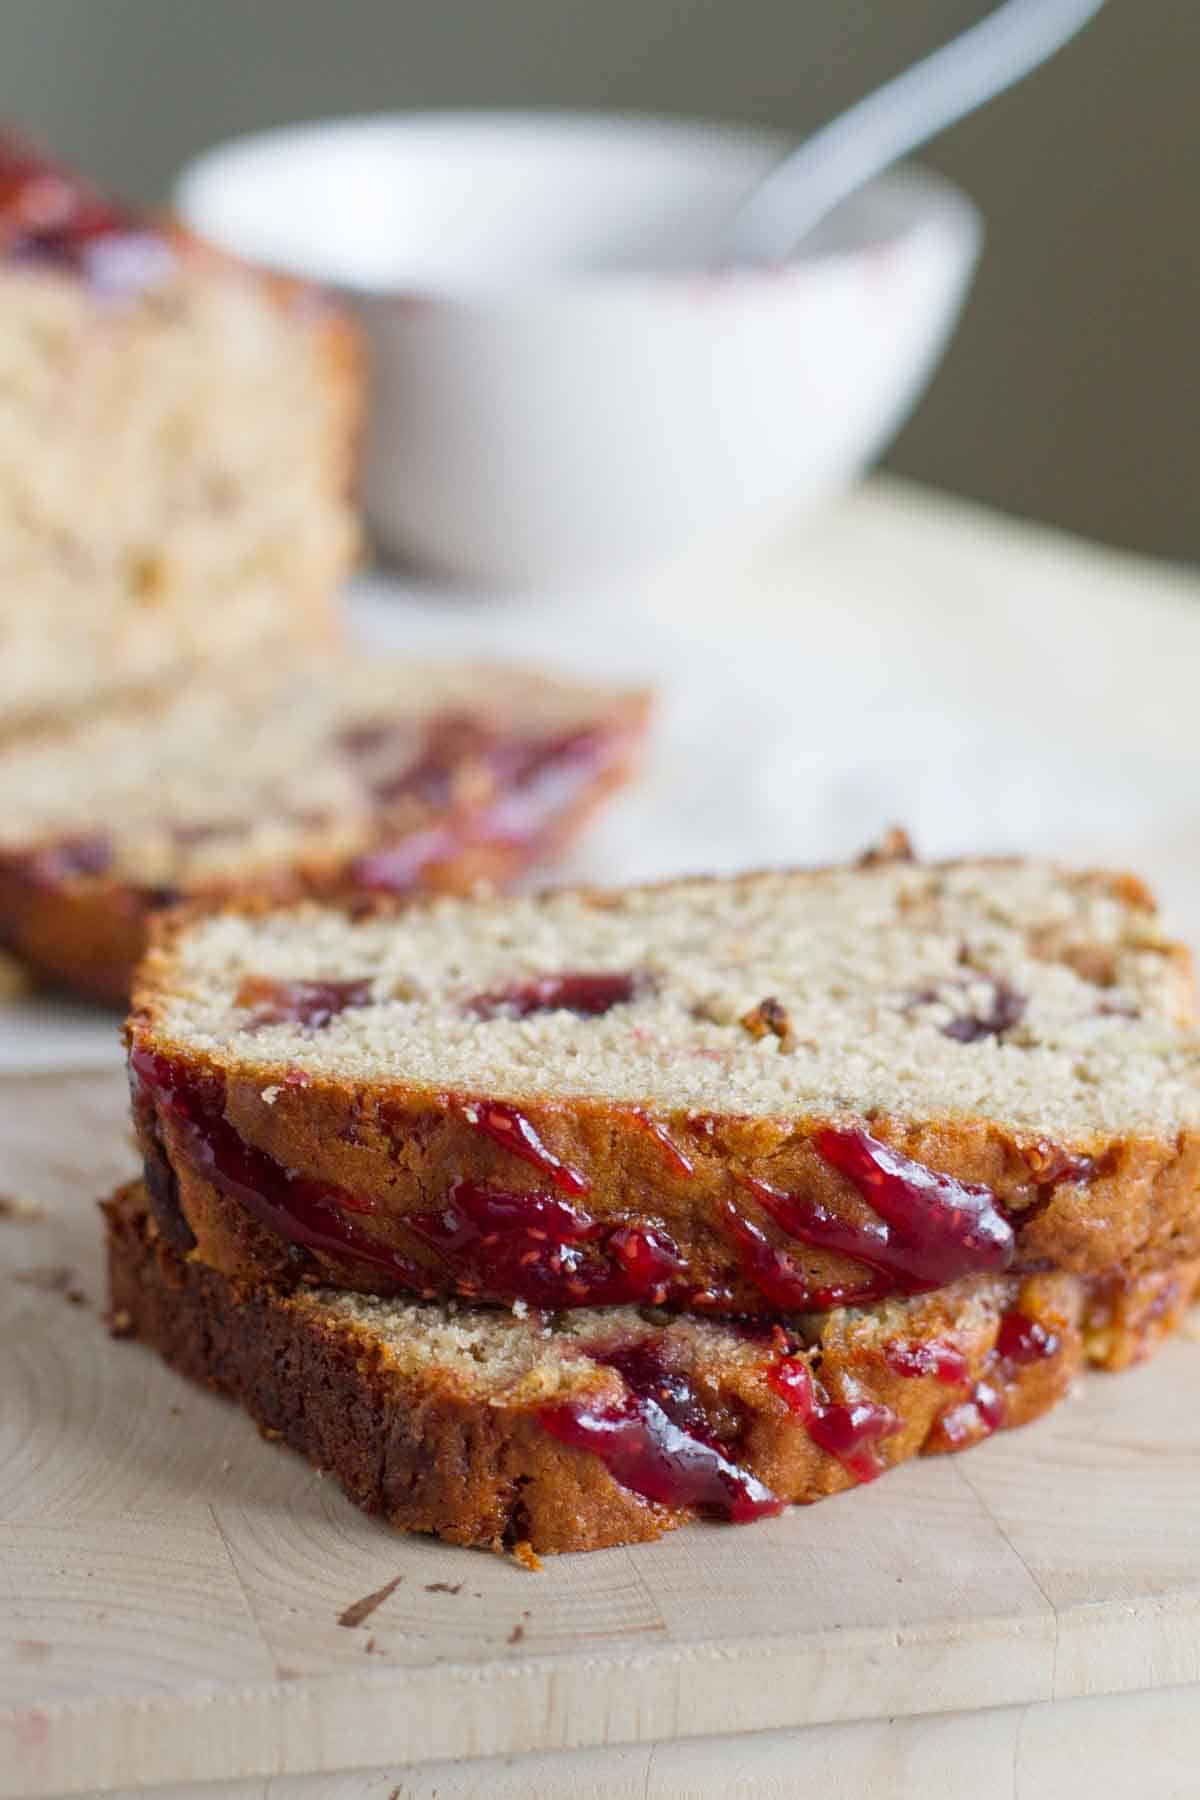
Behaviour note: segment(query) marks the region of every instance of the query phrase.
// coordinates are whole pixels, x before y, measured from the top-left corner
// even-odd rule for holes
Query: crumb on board
[[[45,1264],[14,1271],[11,1279],[16,1283],[45,1292],[70,1292],[73,1279],[73,1271],[68,1265],[56,1264]]]
[[[442,1581],[426,1584],[425,1591],[431,1593],[445,1593],[453,1595],[460,1594],[465,1583],[452,1584]]]
[[[388,1583],[347,1606],[338,1616],[337,1623],[341,1626],[349,1628],[357,1628],[386,1601],[404,1579],[403,1575],[398,1575]]]
[[[45,1208],[40,1202],[22,1197],[0,1193],[0,1220],[18,1220],[31,1221],[45,1218]]]
[[[512,1545],[511,1553],[515,1561],[530,1572],[540,1572],[543,1568],[543,1563],[534,1550],[528,1539],[522,1539]]]
[[[507,1642],[511,1645],[516,1644],[522,1641],[526,1634],[526,1629],[523,1623],[518,1621],[512,1628],[507,1638]]]
[[[108,1322],[111,1335],[118,1338],[131,1336],[133,1332],[133,1323],[131,1314],[125,1309],[117,1309],[110,1314]]]

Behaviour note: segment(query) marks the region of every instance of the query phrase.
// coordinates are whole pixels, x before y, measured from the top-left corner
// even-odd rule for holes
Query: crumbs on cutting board
[[[358,1627],[386,1601],[404,1579],[403,1575],[398,1575],[388,1583],[347,1606],[338,1616],[337,1623],[341,1626],[349,1628]]]
[[[39,1202],[21,1197],[0,1193],[0,1220],[22,1220],[29,1221],[41,1219],[45,1216],[45,1207]]]

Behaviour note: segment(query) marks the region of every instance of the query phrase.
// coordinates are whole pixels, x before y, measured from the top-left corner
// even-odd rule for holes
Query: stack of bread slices
[[[871,1480],[910,1455],[961,1449],[1052,1407],[1087,1362],[1115,1370],[1145,1354],[1178,1323],[1200,1280],[1200,1051],[1189,962],[1135,879],[1012,861],[918,865],[900,840],[853,868],[504,899],[492,891],[556,848],[631,765],[647,718],[645,694],[511,668],[368,657],[342,647],[337,591],[357,538],[347,490],[363,395],[355,336],[322,297],[220,258],[173,227],[139,220],[6,138],[0,149],[0,941],[38,975],[112,1001],[134,992],[127,1047],[143,1177],[107,1202],[113,1326],[224,1393],[396,1526],[529,1555],[639,1541],[699,1515],[746,1522]]]
[[[131,1088],[145,1175],[107,1203],[114,1329],[153,1344],[176,1369],[239,1399],[262,1427],[337,1475],[354,1500],[397,1526],[529,1554],[641,1541],[701,1514],[742,1523],[864,1483],[914,1454],[958,1450],[1048,1410],[1087,1363],[1117,1370],[1149,1352],[1179,1321],[1200,1279],[1200,1049],[1188,956],[1160,932],[1151,900],[1136,879],[1009,860],[923,866],[900,845],[849,868],[511,898],[438,898],[406,906],[254,902],[169,915],[138,975],[128,1033]]]
[[[344,649],[338,592],[359,538],[348,490],[363,401],[360,349],[350,325],[315,291],[234,264],[169,224],[137,218],[11,136],[0,137],[0,944],[39,976],[107,1000],[124,1000],[150,917],[172,901],[270,890],[277,895],[461,889],[508,878],[556,847],[623,772],[645,716],[645,697],[506,667],[420,666],[407,658],[366,658]]]

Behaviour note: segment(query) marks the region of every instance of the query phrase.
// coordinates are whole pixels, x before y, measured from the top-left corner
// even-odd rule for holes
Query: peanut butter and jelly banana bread
[[[46,977],[100,997],[124,1001],[151,915],[182,897],[212,899],[258,890],[286,895],[463,890],[483,880],[504,881],[558,846],[626,769],[647,717],[646,696],[496,665],[428,664],[405,658],[345,654],[214,676],[133,706],[101,708],[71,725],[31,731],[0,745],[0,940]]]
[[[137,1185],[107,1203],[113,1329],[153,1346],[178,1371],[240,1400],[259,1425],[335,1475],[353,1500],[398,1528],[436,1533],[455,1543],[566,1552],[646,1540],[701,1514],[745,1523],[865,1482],[914,1454],[965,1449],[998,1428],[1023,1424],[1054,1406],[1086,1360],[1117,1368],[1149,1352],[1178,1321],[1196,1286],[1200,1263],[1186,1263],[1130,1281],[1054,1274],[972,1276],[929,1296],[785,1318],[760,1330],[621,1307],[544,1316],[301,1288],[291,1295],[238,1284],[171,1249]]]
[[[1133,878],[1015,861],[926,865],[896,859],[846,868],[496,900],[446,900],[358,913],[335,905],[249,906],[168,921],[140,971],[128,1033],[135,1106],[152,1203],[170,1242],[217,1270],[245,1280],[553,1308],[648,1304],[693,1312],[766,1316],[924,1293],[969,1277],[1054,1269],[1089,1276],[1153,1270],[1200,1253],[1200,1046],[1187,953],[1162,935],[1148,894]]]
[[[10,135],[0,134],[0,732],[185,676],[199,665],[276,653],[287,645],[328,643],[338,634],[334,594],[357,548],[358,530],[348,491],[361,411],[362,378],[357,340],[349,324],[312,290],[264,276],[200,246],[176,228],[135,217]]]

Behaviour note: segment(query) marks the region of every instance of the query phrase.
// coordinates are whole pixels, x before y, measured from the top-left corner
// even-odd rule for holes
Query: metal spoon
[[[840,202],[913,149],[1026,75],[1065,44],[1099,9],[1104,0],[1007,0],[986,18],[859,101],[808,138],[766,177],[740,206],[728,231],[722,261],[771,262],[786,258]]]

